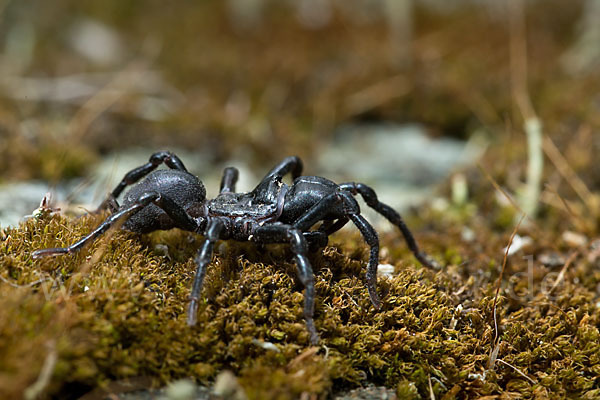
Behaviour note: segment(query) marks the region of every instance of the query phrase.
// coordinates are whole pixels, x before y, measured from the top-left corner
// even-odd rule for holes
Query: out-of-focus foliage
[[[279,159],[282,154],[312,155],[339,123],[358,119],[404,121],[418,121],[431,127],[434,132],[466,136],[482,126],[495,135],[504,136],[507,116],[520,120],[511,103],[507,13],[505,7],[465,2],[459,7],[432,6],[435,2],[407,2],[406,9],[388,10],[395,2],[261,1],[145,2],[122,1],[86,2],[60,0],[50,3],[41,1],[11,2],[4,8],[1,29],[5,34],[5,46],[1,64],[5,72],[0,80],[3,111],[0,117],[0,165],[4,179],[16,177],[58,178],[62,173],[84,173],[79,158],[84,154],[104,153],[125,146],[210,148],[216,160],[238,155],[256,161]],[[575,117],[597,127],[599,117],[593,105],[599,82],[594,72],[580,72],[576,79],[566,73],[561,61],[577,40],[577,21],[583,6],[578,2],[550,2],[528,2],[529,78],[532,99],[545,127],[557,130],[570,128]],[[77,155],[57,153],[52,150],[64,143],[85,151]]]

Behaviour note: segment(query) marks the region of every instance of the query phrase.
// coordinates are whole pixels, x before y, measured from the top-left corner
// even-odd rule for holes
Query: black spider
[[[377,232],[360,214],[360,208],[353,195],[360,194],[368,205],[386,218],[400,229],[411,251],[422,264],[431,267],[435,266],[418,247],[416,241],[398,213],[386,204],[380,202],[372,188],[360,183],[344,183],[339,185],[325,178],[314,176],[300,176],[303,166],[299,157],[288,157],[270,171],[254,190],[248,193],[235,193],[238,170],[231,167],[224,170],[219,194],[215,199],[207,200],[204,186],[198,178],[188,172],[180,159],[170,152],[157,152],[150,157],[149,162],[128,172],[100,208],[111,208],[114,213],[88,235],[69,247],[40,249],[32,253],[34,258],[76,252],[103,233],[119,220],[124,220],[123,228],[134,232],[143,233],[175,227],[203,234],[206,239],[195,259],[197,267],[189,302],[187,323],[191,326],[195,325],[199,297],[208,264],[211,262],[214,244],[219,239],[229,239],[262,243],[290,243],[297,265],[299,277],[305,288],[304,315],[312,344],[317,343],[319,339],[313,320],[315,290],[313,272],[307,256],[310,247],[322,248],[327,244],[328,236],[340,229],[351,219],[370,247],[370,254],[366,275],[366,284],[372,304],[379,310],[380,302],[376,290],[379,244]],[[122,206],[115,200],[127,186],[135,183],[146,175],[145,179],[133,186],[126,194]],[[284,184],[281,179],[289,172],[294,180],[291,186]],[[168,166],[169,170],[155,170],[162,162]],[[322,222],[316,230],[312,228]]]

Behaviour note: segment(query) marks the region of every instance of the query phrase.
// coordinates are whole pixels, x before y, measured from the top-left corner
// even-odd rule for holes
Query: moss
[[[4,229],[0,249],[0,286],[0,357],[3,361],[0,376],[1,397],[19,397],[37,378],[47,355],[54,352],[56,360],[46,394],[59,396],[75,384],[83,391],[112,381],[149,375],[157,386],[187,376],[208,385],[221,370],[233,370],[249,398],[294,398],[306,393],[323,397],[335,390],[371,383],[395,387],[400,398],[429,397],[430,385],[437,398],[458,398],[516,392],[531,398],[548,392],[572,396],[593,396],[600,370],[599,313],[594,305],[596,278],[587,280],[586,287],[567,284],[559,289],[552,306],[540,293],[532,293],[532,303],[516,303],[502,297],[498,303],[498,318],[501,330],[498,358],[505,361],[488,370],[489,356],[495,335],[492,322],[495,267],[485,280],[475,279],[467,264],[450,265],[441,272],[430,271],[403,259],[394,278],[379,278],[378,289],[385,302],[378,312],[371,306],[363,280],[365,250],[352,234],[339,234],[335,239],[336,245],[310,257],[317,273],[315,322],[322,339],[319,347],[311,347],[302,314],[303,297],[288,247],[275,245],[262,252],[249,243],[222,242],[208,273],[195,329],[185,325],[186,302],[195,267],[192,258],[203,237],[176,230],[140,236],[122,231],[111,232],[78,254],[34,261],[30,257],[32,249],[69,244],[96,226],[103,216],[87,216],[77,219],[44,215],[13,229]],[[424,245],[436,255],[445,245],[441,234],[423,238]],[[469,260],[477,250],[471,247],[447,250]],[[498,237],[486,245],[499,248],[505,238]],[[590,265],[582,263],[576,273],[586,275]],[[527,379],[504,362],[527,375]]]

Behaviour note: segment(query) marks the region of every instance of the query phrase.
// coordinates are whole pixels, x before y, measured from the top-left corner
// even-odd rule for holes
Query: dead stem
[[[104,87],[84,103],[71,120],[67,128],[70,139],[75,142],[79,142],[88,130],[91,124],[103,113],[117,102],[121,98],[128,93],[128,90],[135,84],[135,80],[141,75],[140,71],[145,69],[146,62],[138,61],[133,62],[115,75],[115,77]]]
[[[550,184],[546,184],[545,186],[553,195],[557,197],[567,213],[568,213],[570,217],[581,222],[583,222],[580,216],[576,215],[572,208],[569,205],[566,201],[558,192],[555,187],[551,186]],[[548,202],[548,204],[552,205],[556,207],[555,203]]]
[[[548,292],[548,296],[552,294],[552,293],[558,285],[564,278],[566,271],[570,265],[578,255],[579,253],[578,251],[574,251],[569,257],[566,261],[558,276],[550,290]]]
[[[430,373],[428,377],[428,382],[430,398],[431,400],[435,400],[435,395],[433,389],[431,378],[431,377]]]
[[[505,252],[502,265],[501,271],[497,281],[496,291],[493,304],[493,312],[494,326],[495,334],[493,342],[495,345],[491,352],[489,365],[488,368],[493,370],[495,360],[498,352],[499,346],[499,332],[497,320],[497,302],[501,286],[501,284],[507,262],[508,254],[513,241],[522,222],[525,217],[525,214],[522,214],[521,218],[515,227],[511,235],[507,246]]]
[[[38,398],[43,392],[46,387],[49,383],[57,361],[58,356],[55,343],[51,341],[47,344],[48,352],[39,375],[35,382],[24,391],[24,398],[27,400],[32,400]]]
[[[0,280],[14,288],[28,288],[44,282],[51,279],[48,277],[42,278],[24,285],[19,285],[12,282],[0,275]]]
[[[531,378],[514,366],[506,362],[501,359],[497,359],[497,361],[511,368],[534,385],[538,383],[537,381]]]
[[[532,224],[538,232],[540,230],[536,222],[528,215],[524,211],[515,201],[509,193],[501,187],[491,175],[484,169],[482,165],[478,163],[477,166],[478,168],[483,174],[486,178],[493,186],[496,190],[503,194],[513,207],[522,214],[523,217],[527,218],[528,222]]]
[[[597,214],[595,203],[593,200],[594,196],[581,179],[576,173],[554,143],[551,138],[545,136],[543,142],[543,149],[545,153],[556,168],[559,173],[567,182],[586,206],[591,214]]]

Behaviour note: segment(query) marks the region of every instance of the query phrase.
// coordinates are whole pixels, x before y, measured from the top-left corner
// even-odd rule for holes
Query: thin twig
[[[41,370],[37,380],[25,390],[24,394],[24,398],[28,400],[32,400],[38,398],[43,392],[49,383],[57,361],[58,357],[55,344],[52,340],[47,346],[49,350],[47,355],[45,359]]]
[[[530,217],[524,211],[515,201],[508,192],[505,191],[488,172],[484,169],[482,165],[478,163],[477,166],[479,170],[483,173],[486,178],[493,186],[496,190],[503,194],[513,207],[522,214],[522,216],[526,217],[529,223],[530,222],[539,232],[539,228],[536,222]]]
[[[549,291],[547,295],[551,295],[554,290],[563,279],[567,269],[577,256],[579,253],[578,251],[574,251],[565,262],[565,263],[553,285]]]
[[[23,285],[19,285],[12,282],[0,275],[0,280],[9,285],[15,288],[26,288],[34,286],[44,282],[51,279],[48,277],[42,278],[36,281]]]
[[[508,254],[513,241],[522,222],[525,217],[525,214],[523,214],[514,229],[512,233],[505,251],[501,271],[497,283],[496,291],[493,304],[493,310],[494,324],[495,332],[494,342],[495,344],[499,337],[499,333],[497,321],[497,302],[501,286],[502,279],[504,274],[507,262]]]
[[[429,375],[428,378],[429,389],[430,397],[431,400],[435,400],[435,395],[434,393],[432,384],[431,375]]]
[[[543,149],[545,153],[556,168],[559,173],[567,182],[584,203],[591,213],[596,213],[596,208],[594,204],[593,195],[586,185],[576,173],[554,143],[551,138],[545,136],[543,142]]]
[[[546,183],[545,187],[553,193],[560,201],[564,207],[567,212],[573,219],[578,220],[581,222],[581,220],[580,216],[577,216],[569,205],[566,201],[557,191],[554,187]]]
[[[497,359],[497,361],[511,368],[534,385],[538,383],[537,381],[531,378],[518,369],[514,366],[500,359]]]

